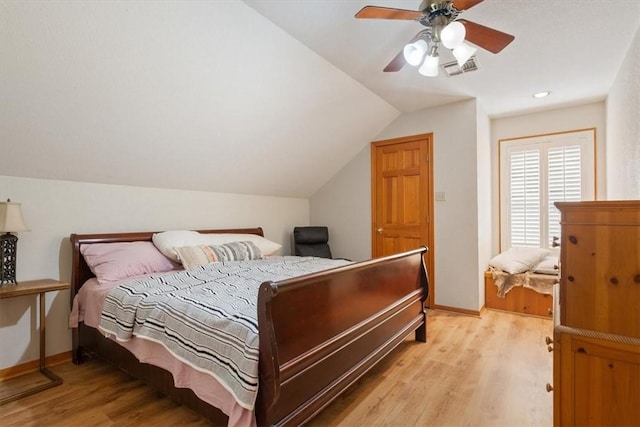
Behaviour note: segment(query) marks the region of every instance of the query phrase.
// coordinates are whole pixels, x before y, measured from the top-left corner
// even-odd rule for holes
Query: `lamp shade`
[[[428,49],[428,43],[424,40],[420,39],[413,43],[408,44],[404,47],[403,52],[404,57],[407,63],[411,65],[415,66],[419,65],[422,60]]]
[[[14,203],[9,200],[5,202],[0,202],[0,232],[14,232],[29,231],[24,222],[20,203]]]
[[[452,52],[457,61],[459,66],[462,67],[471,57],[477,50],[477,49],[463,42],[461,45],[455,48]]]
[[[435,55],[429,55],[425,57],[424,62],[418,71],[422,75],[430,77],[434,77],[438,75],[439,56]]]
[[[442,42],[444,46],[450,49],[454,49],[462,44],[466,36],[466,31],[465,26],[461,23],[457,21],[453,21],[442,29],[440,36]]]

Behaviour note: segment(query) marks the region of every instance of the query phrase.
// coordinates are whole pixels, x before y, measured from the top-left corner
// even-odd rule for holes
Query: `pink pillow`
[[[174,264],[155,248],[152,242],[124,242],[122,243],[99,243],[82,245],[80,251],[88,265],[100,284],[128,278],[145,274],[174,270]]]

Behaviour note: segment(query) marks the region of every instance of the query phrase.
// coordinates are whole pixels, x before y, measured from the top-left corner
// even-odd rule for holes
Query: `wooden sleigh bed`
[[[427,249],[423,247],[400,254],[353,264],[277,282],[265,282],[260,286],[257,305],[259,347],[258,392],[255,408],[255,419],[258,425],[300,425],[315,415],[412,333],[418,341],[426,342],[426,319],[424,303],[428,295],[428,279],[423,257]],[[106,338],[97,330],[81,322],[73,331],[73,361],[78,364],[87,356],[95,356],[108,361],[210,419],[217,425],[226,425],[228,420],[223,412],[198,398],[190,388],[176,388],[171,373],[147,363],[142,363],[131,353],[112,339]],[[86,281],[94,276],[80,252],[83,245],[101,243],[151,241],[154,232],[107,234],[72,234],[72,300]],[[263,235],[261,228],[226,230],[204,230],[199,233],[241,233]]]

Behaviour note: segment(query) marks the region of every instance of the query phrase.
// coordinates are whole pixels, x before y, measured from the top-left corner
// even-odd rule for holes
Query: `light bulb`
[[[452,52],[457,61],[458,65],[461,67],[466,63],[477,50],[477,49],[463,42],[461,45],[455,48]]]
[[[404,57],[407,63],[411,65],[415,66],[419,65],[422,59],[427,51],[428,47],[427,42],[421,39],[413,43],[408,44],[404,47],[403,52]]]
[[[438,75],[439,56],[433,56],[429,55],[425,57],[424,62],[418,71],[421,75],[426,76],[433,77]]]
[[[551,94],[551,91],[542,91],[533,94],[533,97],[538,98],[543,98]]]
[[[464,40],[466,35],[466,31],[465,26],[461,23],[457,21],[453,21],[441,30],[440,38],[444,46],[450,49],[454,49],[461,45]]]

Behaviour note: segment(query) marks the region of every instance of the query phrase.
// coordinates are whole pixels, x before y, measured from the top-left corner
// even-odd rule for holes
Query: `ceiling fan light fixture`
[[[466,36],[466,31],[465,26],[461,23],[457,21],[453,21],[446,26],[442,29],[440,34],[440,38],[444,46],[450,49],[454,49],[463,44],[464,40]]]
[[[436,51],[436,54],[432,56],[431,54],[426,56],[422,65],[418,71],[421,75],[429,77],[434,77],[438,75],[439,57]]]
[[[411,65],[416,66],[420,64],[428,49],[428,45],[426,41],[421,39],[413,43],[408,44],[404,47],[403,52],[404,57],[407,63]]]
[[[514,36],[466,19],[458,19],[460,13],[473,7],[484,0],[422,0],[418,10],[399,9],[394,7],[366,6],[356,13],[355,17],[361,19],[380,19],[416,21],[427,28],[419,32],[411,41],[423,39],[429,45],[434,44],[438,45],[442,42],[445,47],[455,51],[455,56],[460,68],[464,68],[477,49],[464,44],[464,40],[468,39],[476,46],[495,54],[500,52],[514,40]],[[424,48],[423,43],[418,42],[408,45],[394,57],[392,61],[384,68],[384,72],[397,72],[406,64],[418,66],[426,54],[416,48],[419,43]],[[418,68],[429,69],[427,65],[435,61],[431,59]]]
[[[452,52],[457,61],[459,66],[461,67],[473,56],[477,49],[463,42],[462,44],[455,48]]]

